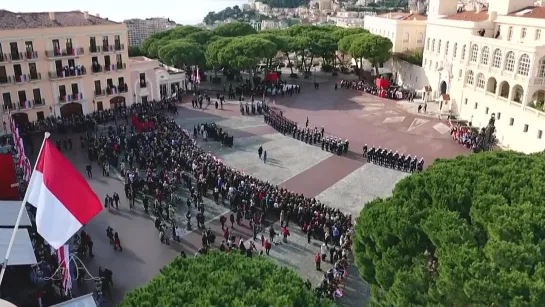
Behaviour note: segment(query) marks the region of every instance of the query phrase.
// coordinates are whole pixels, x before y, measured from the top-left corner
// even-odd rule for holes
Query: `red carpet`
[[[19,200],[17,187],[11,187],[12,184],[16,183],[16,173],[15,166],[13,162],[12,154],[0,154],[0,200]]]

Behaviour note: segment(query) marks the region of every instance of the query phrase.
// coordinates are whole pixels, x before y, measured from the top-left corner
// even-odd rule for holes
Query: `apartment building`
[[[374,34],[389,38],[392,42],[393,45],[392,52],[404,52],[410,50],[421,49],[424,47],[424,43],[426,28],[426,16],[414,13],[385,13],[387,14],[375,15],[377,16],[368,15],[364,17],[364,28]]]
[[[123,21],[127,25],[129,45],[132,46],[140,46],[144,40],[148,38],[152,35],[156,33],[162,32],[172,28],[176,27],[176,23],[166,18],[149,18],[147,19],[133,19]]]
[[[500,143],[507,148],[528,153],[545,150],[545,114],[543,106],[545,102],[545,7],[537,6],[533,0],[489,0],[488,7],[477,7],[472,11],[458,12],[457,0],[430,0],[423,64],[435,97],[448,101],[447,107],[454,113],[478,127],[486,126],[491,116],[495,115],[496,136]]]
[[[0,101],[3,122],[10,116],[17,122],[35,121],[50,116],[60,116],[69,117],[75,114],[84,114],[97,110],[107,109],[125,103],[130,96],[128,83],[129,77],[128,67],[127,32],[125,25],[81,11],[38,13],[16,13],[0,9]]]

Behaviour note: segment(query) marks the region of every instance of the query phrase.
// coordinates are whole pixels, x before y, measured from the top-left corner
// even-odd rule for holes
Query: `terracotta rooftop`
[[[487,10],[483,10],[478,12],[476,11],[467,11],[448,16],[443,19],[453,20],[466,21],[477,22],[484,21],[488,19],[488,12]]]
[[[530,18],[534,18],[545,19],[545,7],[538,7],[530,6],[516,12],[510,13],[509,16],[520,17]]]
[[[119,23],[95,16],[89,15],[85,19],[85,13],[80,11],[58,12],[48,13],[50,12],[28,13],[17,13],[5,10],[0,10],[0,30],[14,30],[21,29],[44,28],[71,27],[101,25],[110,25],[119,24]],[[54,21],[49,17],[54,14]]]
[[[387,13],[379,15],[378,16],[378,17],[391,19],[400,20],[426,20],[427,18],[426,16],[418,14],[406,13],[401,12],[397,12],[395,13]]]

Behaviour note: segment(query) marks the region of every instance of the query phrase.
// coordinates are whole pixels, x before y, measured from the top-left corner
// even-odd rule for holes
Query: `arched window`
[[[493,55],[493,61],[492,66],[495,68],[501,68],[502,58],[502,54],[500,50],[501,49],[495,49]]]
[[[438,48],[437,52],[440,53],[441,51],[441,46],[442,42],[440,39],[438,42]]]
[[[507,71],[512,72],[514,71],[515,61],[515,57],[514,52],[510,51],[511,52],[508,52],[506,56],[504,69]]]
[[[447,41],[445,45],[445,55],[447,55],[448,57],[449,47],[449,42]]]
[[[466,82],[466,84],[471,85],[475,84],[474,83],[474,75],[473,71],[469,70],[467,73]]]
[[[539,63],[537,78],[545,78],[545,57],[542,57]]]
[[[481,73],[480,72],[477,76],[476,84],[477,88],[484,89],[485,85],[485,79],[483,74]]]
[[[463,45],[461,53],[461,59],[463,60],[465,59],[466,49],[466,45]]]
[[[417,43],[419,43],[419,44],[423,42],[424,35],[422,34],[424,33],[419,32],[417,36]]]
[[[475,44],[474,43],[471,47],[471,51],[470,60],[472,62],[477,62],[478,56],[478,46]]]
[[[525,76],[528,76],[530,68],[530,58],[527,54],[523,54],[520,58],[518,64],[517,74]]]
[[[434,52],[435,48],[435,39],[432,40],[431,51]]]
[[[488,65],[489,57],[489,48],[485,46],[482,50],[481,52],[481,56],[480,63],[484,65]]]
[[[430,48],[430,38],[427,38],[426,46],[426,50],[429,50]]]

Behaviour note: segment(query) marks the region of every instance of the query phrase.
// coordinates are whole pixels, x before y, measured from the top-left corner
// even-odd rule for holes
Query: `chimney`
[[[389,13],[387,17],[389,18],[387,19],[391,19],[392,17],[392,13]]]
[[[482,10],[482,6],[479,4],[478,3],[475,7],[475,13],[480,13]]]
[[[98,13],[94,15],[97,17],[100,17],[100,14]]]
[[[411,14],[415,14],[417,13],[413,10],[410,10],[410,14],[413,15]]]
[[[88,11],[85,11],[83,12],[84,16],[85,19],[89,19],[89,15]]]
[[[495,20],[497,17],[497,13],[494,11],[492,11],[488,13],[488,21],[495,21]]]
[[[55,21],[56,19],[55,12],[49,12],[49,18],[51,21]]]

